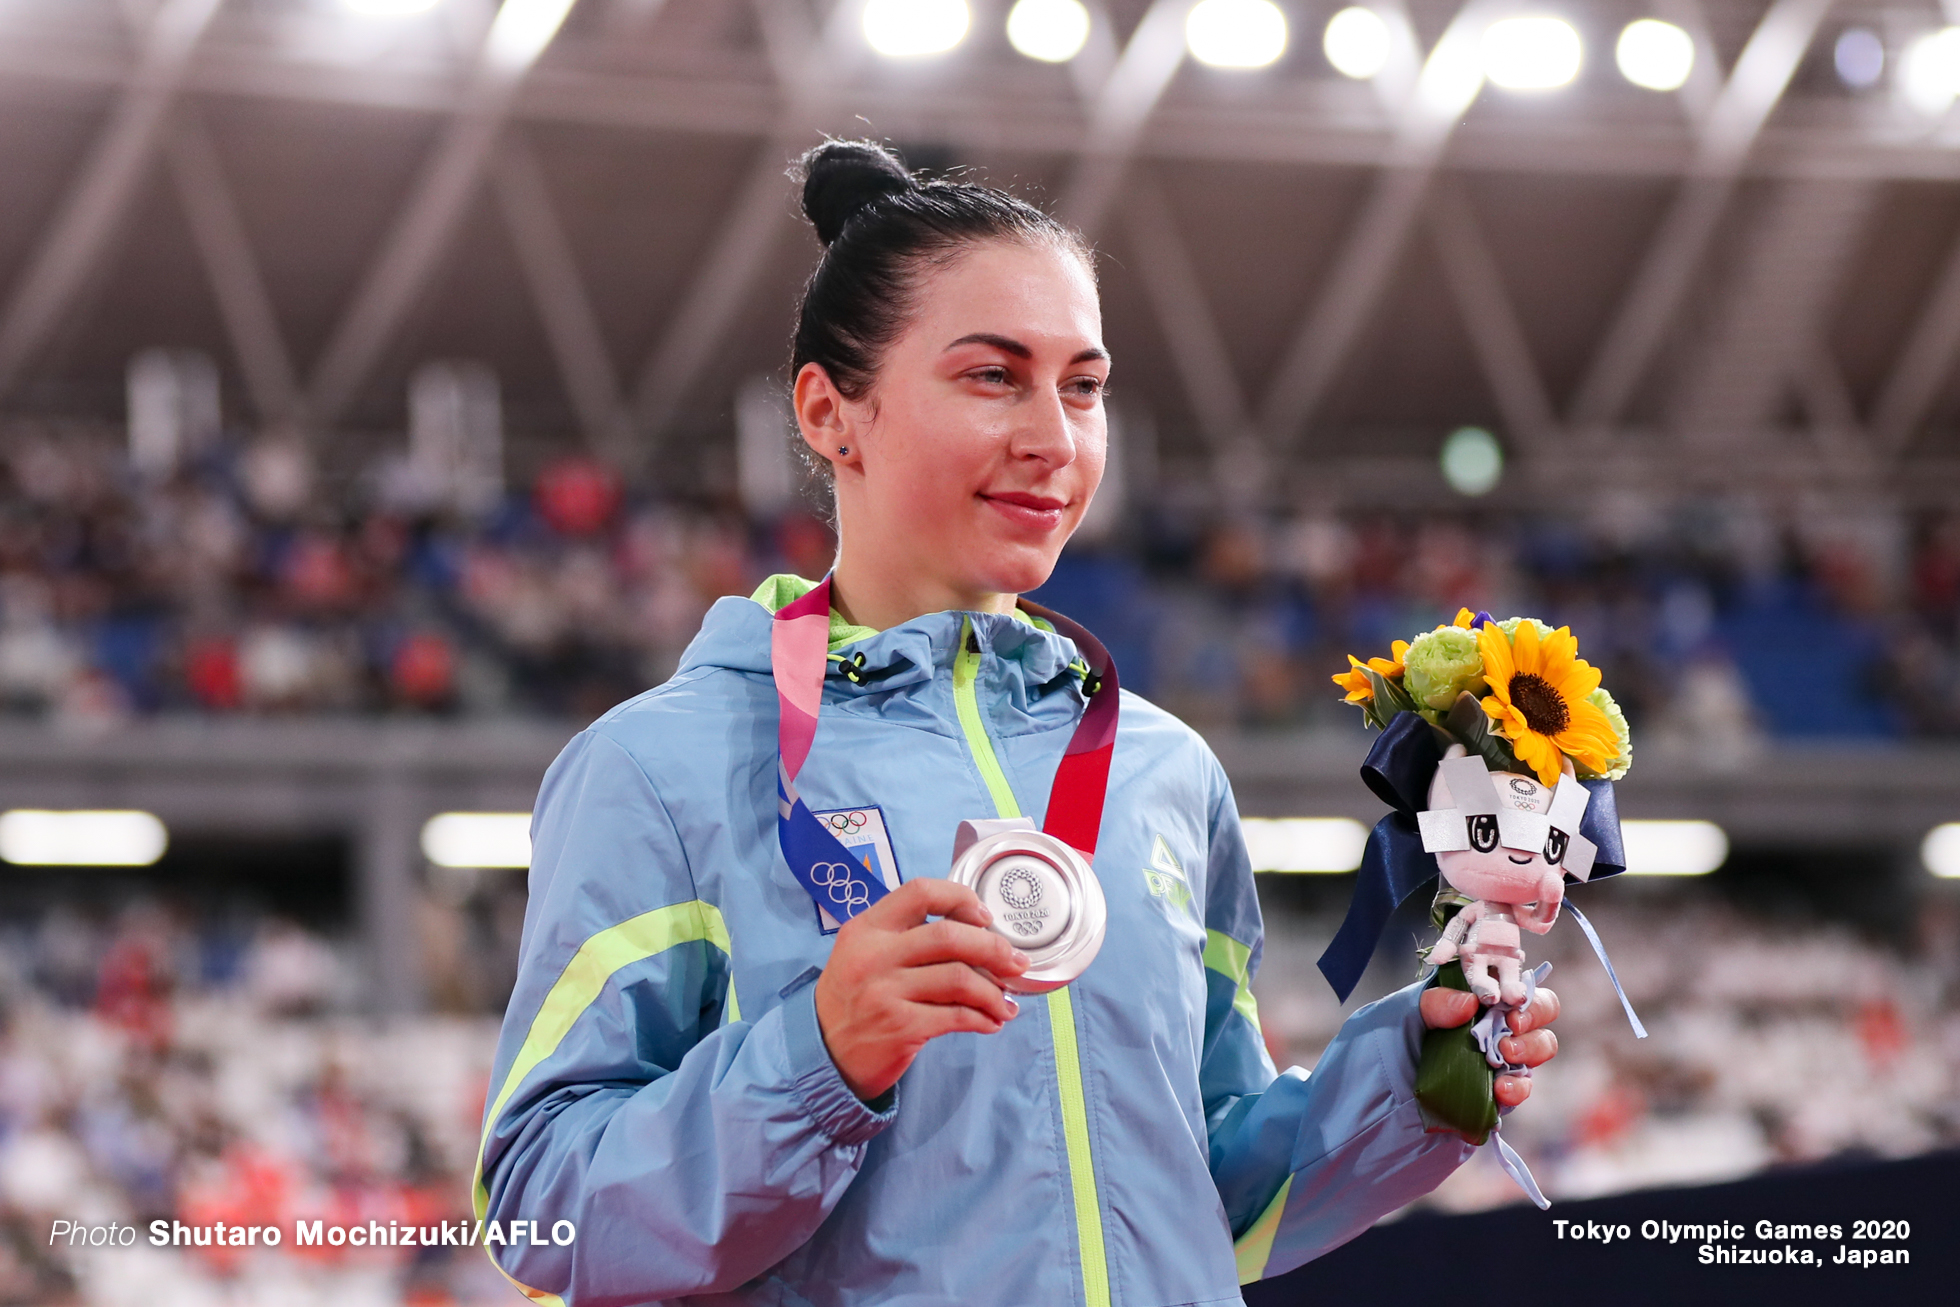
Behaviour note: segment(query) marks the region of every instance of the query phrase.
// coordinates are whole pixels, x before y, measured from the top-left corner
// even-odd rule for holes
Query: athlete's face
[[[910,324],[884,356],[872,389],[858,402],[836,396],[815,364],[797,378],[798,414],[806,440],[834,465],[841,532],[846,551],[885,553],[954,595],[1018,594],[1044,583],[1095,492],[1105,464],[1107,439],[1103,392],[1109,370],[1095,285],[1078,257],[1045,243],[988,241],[923,276]]]

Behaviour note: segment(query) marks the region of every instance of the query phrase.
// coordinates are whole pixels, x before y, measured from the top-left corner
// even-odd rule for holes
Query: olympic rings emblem
[[[834,903],[853,911],[869,904],[869,889],[848,864],[833,862],[819,862],[812,865],[810,875],[811,883],[825,888]]]
[[[833,831],[844,833],[855,833],[867,824],[868,818],[865,812],[861,811],[831,813],[825,820]]]

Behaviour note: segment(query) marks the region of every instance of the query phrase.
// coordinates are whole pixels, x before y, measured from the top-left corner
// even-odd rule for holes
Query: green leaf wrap
[[[1443,721],[1443,727],[1472,753],[1481,756],[1491,771],[1522,772],[1527,770],[1520,765],[1510,744],[1493,730],[1491,721],[1477,698],[1467,692],[1460,695]]]
[[[1414,701],[1407,695],[1399,681],[1386,678],[1373,669],[1364,667],[1363,671],[1372,686],[1373,698],[1362,703],[1365,720],[1377,729],[1385,729],[1392,718],[1399,712],[1417,710]]]
[[[1481,1146],[1499,1119],[1493,1089],[1494,1075],[1470,1030],[1473,1021],[1450,1029],[1430,1029],[1424,1033],[1414,1092],[1427,1130],[1457,1132]],[[1459,963],[1453,960],[1437,969],[1434,985],[1466,992],[1470,990]]]

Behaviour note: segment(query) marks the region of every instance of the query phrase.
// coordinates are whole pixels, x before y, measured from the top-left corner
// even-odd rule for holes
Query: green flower
[[[1541,642],[1555,633],[1553,628],[1536,618],[1520,617],[1513,617],[1497,621],[1497,625],[1507,638],[1514,638],[1519,624],[1529,621],[1536,630]]]
[[[1475,633],[1455,626],[1446,626],[1417,636],[1405,654],[1403,687],[1419,705],[1446,713],[1464,691],[1480,692],[1484,687],[1483,664]]]
[[[1578,767],[1579,776],[1588,779],[1604,779],[1617,781],[1626,775],[1631,765],[1631,746],[1630,729],[1624,713],[1606,690],[1602,686],[1587,696],[1587,701],[1602,711],[1612,724],[1617,742],[1616,754],[1607,768],[1602,772],[1595,773],[1584,767]]]

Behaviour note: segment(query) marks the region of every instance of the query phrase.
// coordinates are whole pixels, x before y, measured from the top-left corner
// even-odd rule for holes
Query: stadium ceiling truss
[[[446,0],[427,18],[386,28],[325,0],[6,0],[0,17],[0,194],[16,217],[0,224],[0,407],[14,413],[109,412],[131,347],[198,344],[223,359],[258,425],[314,440],[399,423],[400,377],[422,357],[471,353],[498,367],[515,424],[577,430],[592,449],[637,473],[678,465],[723,427],[741,378],[778,366],[790,294],[810,259],[783,166],[824,132],[888,137],[929,162],[966,165],[1038,191],[1111,254],[1103,276],[1123,402],[1152,414],[1166,459],[1231,460],[1335,500],[1433,487],[1435,441],[1459,421],[1492,425],[1539,488],[1618,477],[1661,484],[1765,482],[1938,496],[1960,479],[1960,110],[1929,121],[1886,93],[1853,94],[1830,77],[1830,41],[1854,20],[1897,39],[1948,21],[1935,6],[1819,0],[1573,0],[1594,52],[1584,82],[1553,97],[1504,95],[1461,70],[1504,0],[1384,0],[1394,50],[1372,82],[1348,82],[1324,64],[1315,37],[1336,4],[1288,0],[1295,49],[1273,70],[1233,75],[1193,65],[1183,43],[1188,0],[1091,0],[1093,39],[1067,66],[1034,65],[998,39],[1007,0],[975,0],[975,36],[931,67],[887,64],[864,47],[857,0],[579,0],[543,57],[515,70],[490,54],[494,0]],[[1649,11],[1688,30],[1699,54],[1686,85],[1662,96],[1616,82],[1604,53],[1620,25]],[[198,266],[201,291],[146,261]]]

